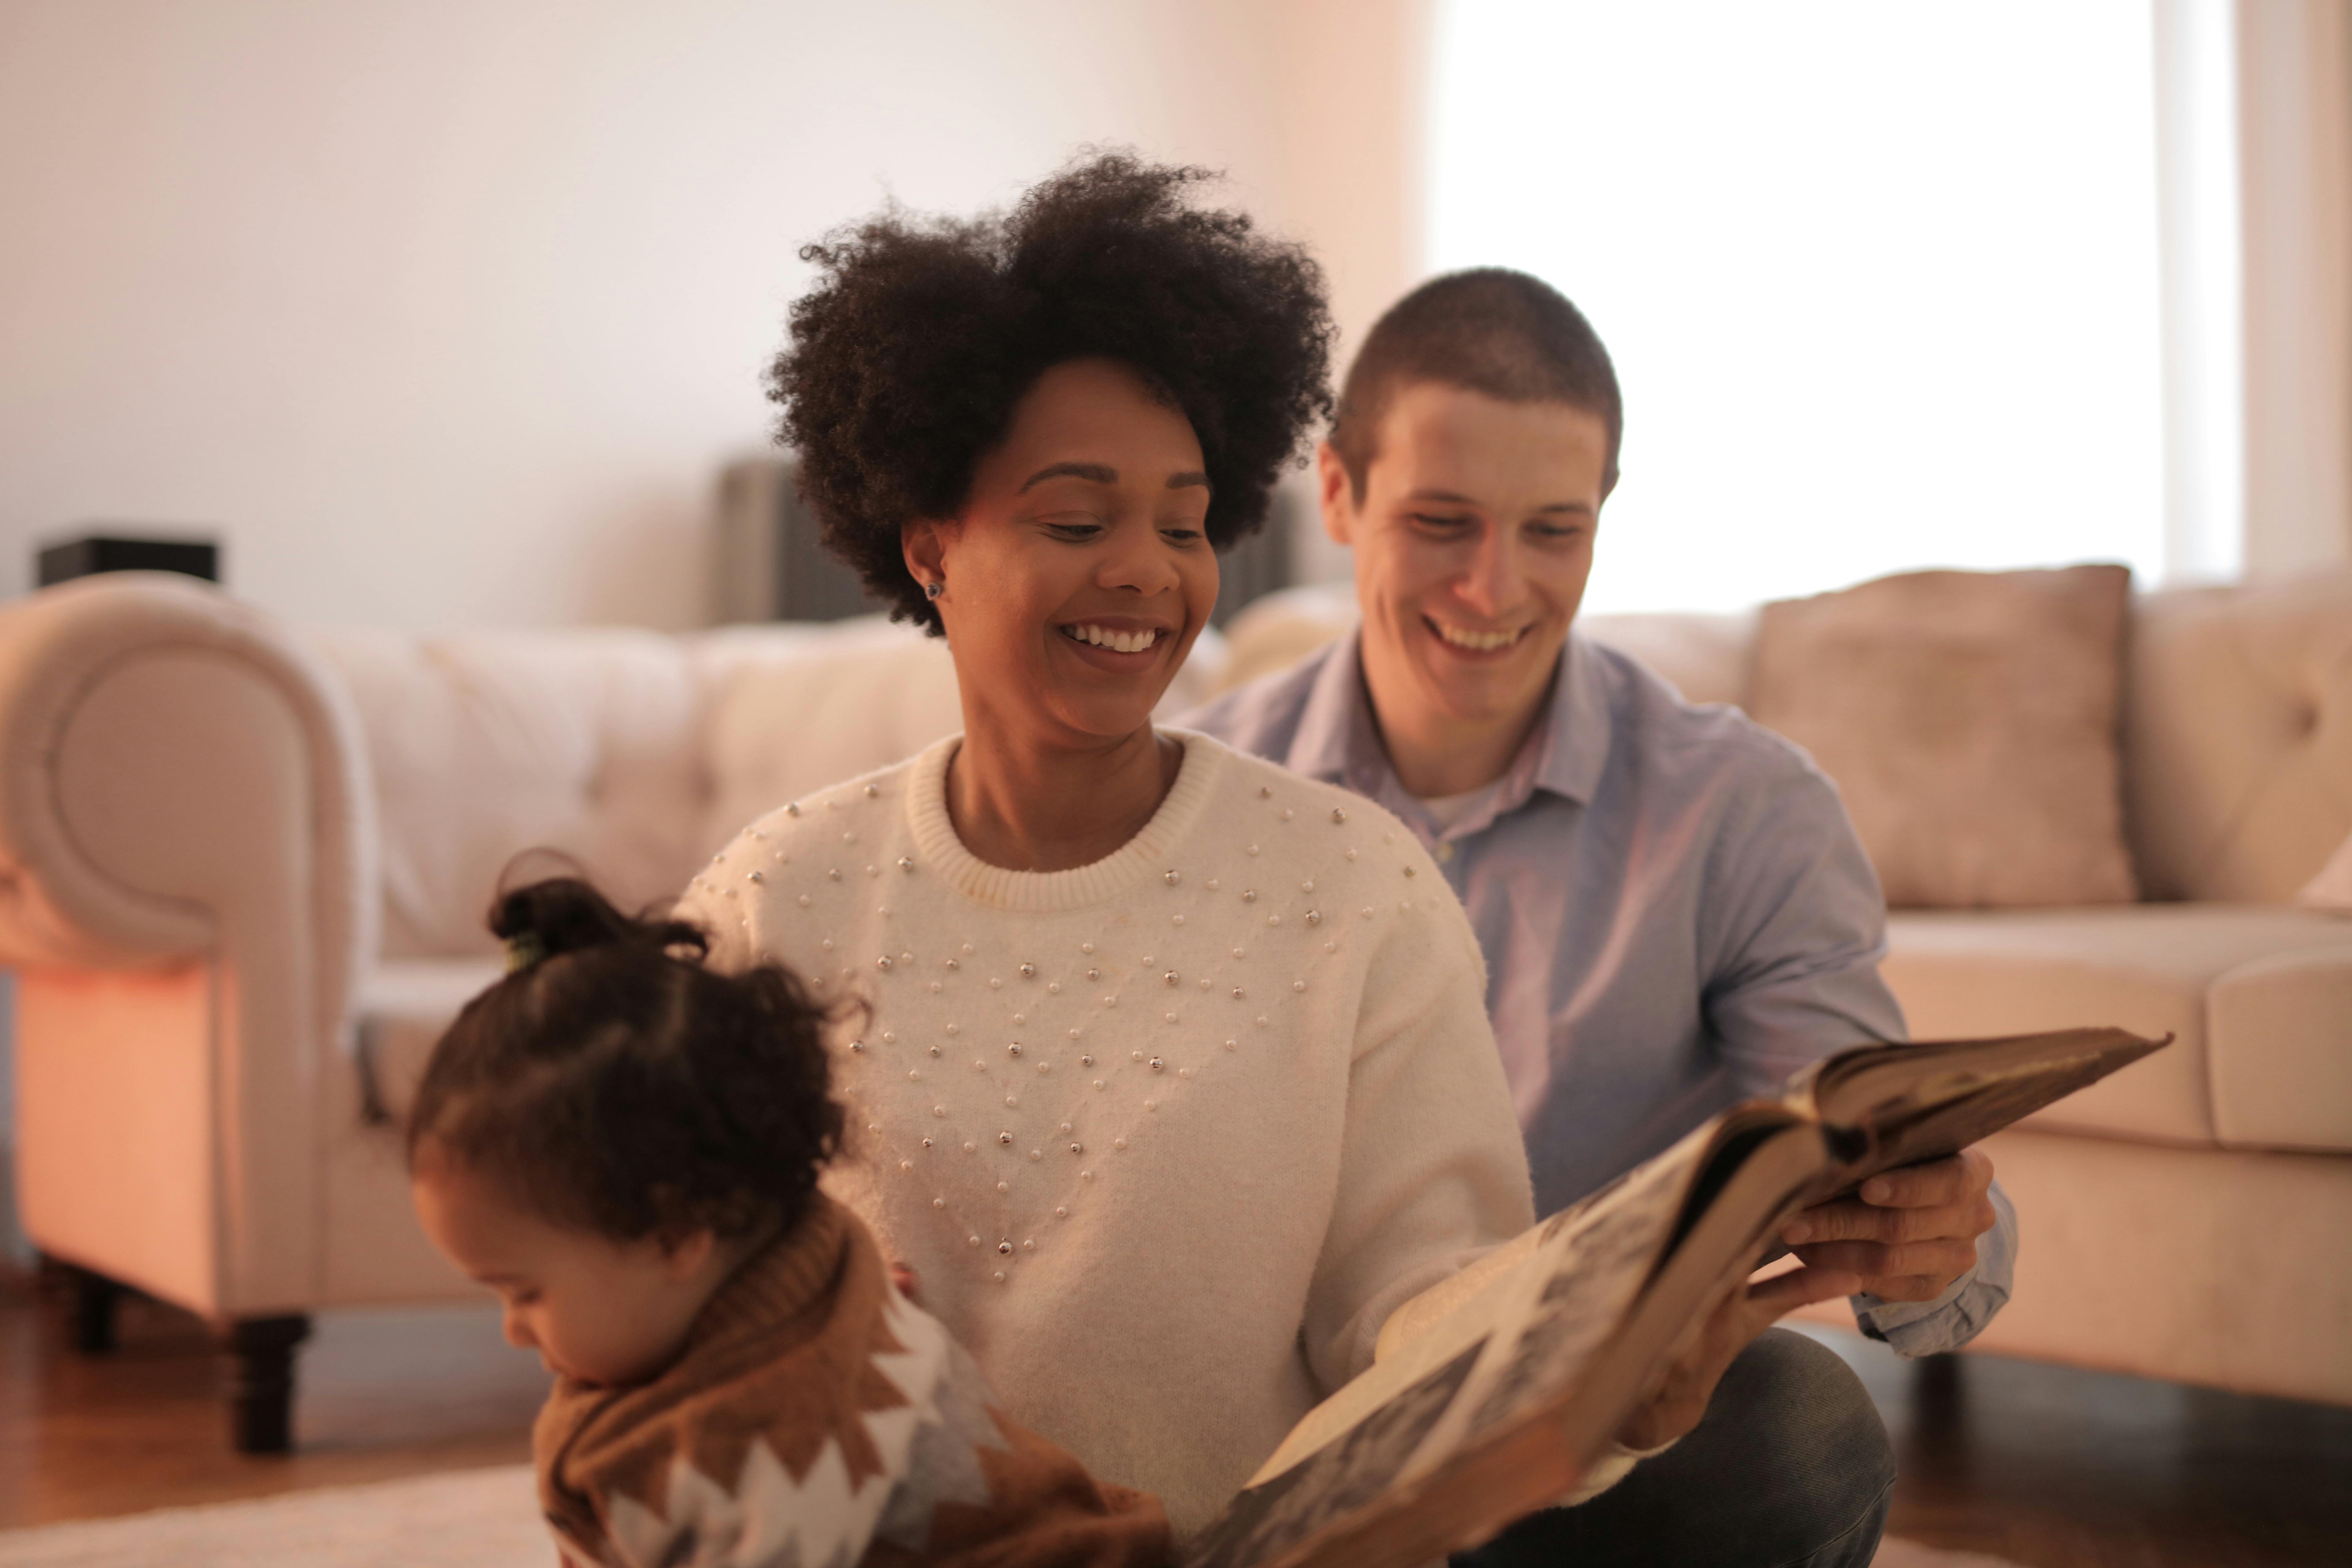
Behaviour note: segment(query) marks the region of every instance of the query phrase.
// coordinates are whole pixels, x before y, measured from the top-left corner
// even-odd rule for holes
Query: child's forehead
[[[412,1184],[431,1228],[478,1273],[506,1266],[517,1271],[593,1251],[603,1243],[590,1233],[551,1223],[533,1211],[491,1175],[443,1152],[427,1156],[423,1149],[413,1167]]]

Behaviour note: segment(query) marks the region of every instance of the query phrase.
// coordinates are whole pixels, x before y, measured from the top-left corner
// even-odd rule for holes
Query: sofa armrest
[[[224,935],[220,923],[258,868],[256,843],[223,837],[224,814],[251,817],[257,771],[278,760],[251,748],[268,708],[299,736],[298,761],[311,797],[299,830],[299,858],[315,882],[309,902],[322,1025],[340,1021],[359,967],[373,951],[377,898],[373,801],[358,722],[335,675],[268,617],[184,578],[158,574],[116,574],[70,583],[0,610],[0,961],[22,966],[132,967],[214,952]]]
[[[18,1048],[53,1072],[95,1024],[47,997],[104,984],[109,972],[209,967],[207,1170],[185,1174],[213,1186],[222,1301],[302,1299],[315,1267],[320,1060],[342,1037],[357,969],[373,952],[377,902],[373,809],[358,725],[338,680],[271,618],[183,578],[119,574],[65,584],[0,609],[0,959],[25,971],[28,995],[39,995]],[[27,1131],[45,1113],[26,1097]],[[69,1130],[43,1128],[50,1149]]]

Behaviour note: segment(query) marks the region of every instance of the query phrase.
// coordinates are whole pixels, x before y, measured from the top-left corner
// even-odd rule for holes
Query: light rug
[[[539,1514],[530,1468],[515,1466],[441,1474],[369,1486],[317,1489],[258,1500],[158,1510],[131,1516],[0,1533],[0,1568],[547,1568],[556,1552]],[[2016,1568],[2001,1560],[1891,1540],[1883,1544],[1873,1568]]]
[[[440,1474],[365,1486],[316,1489],[255,1500],[155,1510],[133,1515],[0,1533],[0,1564],[7,1568],[548,1568],[557,1553],[539,1510],[530,1467],[512,1466]]]

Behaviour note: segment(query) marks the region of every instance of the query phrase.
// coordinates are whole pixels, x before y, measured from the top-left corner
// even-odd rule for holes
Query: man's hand
[[[1801,1306],[1851,1295],[1860,1287],[1854,1276],[1839,1270],[1810,1267],[1793,1269],[1752,1285],[1739,1283],[1728,1289],[1714,1309],[1687,1330],[1658,1387],[1619,1429],[1615,1439],[1626,1448],[1645,1452],[1683,1436],[1697,1425],[1720,1379],[1738,1354],[1778,1319]]]
[[[1876,1174],[1864,1182],[1855,1197],[1823,1204],[1799,1213],[1784,1229],[1782,1237],[1808,1267],[1843,1270],[1860,1278],[1860,1289],[1889,1301],[1926,1301],[1937,1297],[1977,1262],[1976,1239],[1995,1226],[1997,1215],[1987,1193],[1994,1172],[1990,1158],[1973,1147],[1948,1158]]]

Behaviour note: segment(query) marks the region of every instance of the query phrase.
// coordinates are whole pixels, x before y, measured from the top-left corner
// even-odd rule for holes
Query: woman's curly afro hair
[[[1078,358],[1103,357],[1125,363],[1187,416],[1202,447],[1213,497],[1205,521],[1212,544],[1224,549],[1264,521],[1269,490],[1309,426],[1331,415],[1328,376],[1331,329],[1319,268],[1302,247],[1260,236],[1244,214],[1191,206],[1189,190],[1215,177],[1202,169],[1150,164],[1122,153],[1091,153],[1029,191],[1011,212],[968,220],[917,217],[892,206],[801,250],[823,276],[790,310],[791,341],[771,368],[769,395],[783,408],[778,438],[800,452],[802,492],[820,518],[826,545],[853,566],[894,615],[941,631],[940,618],[903,564],[901,528],[908,520],[960,513],[980,459],[1005,437],[1017,403],[1047,368]]]

